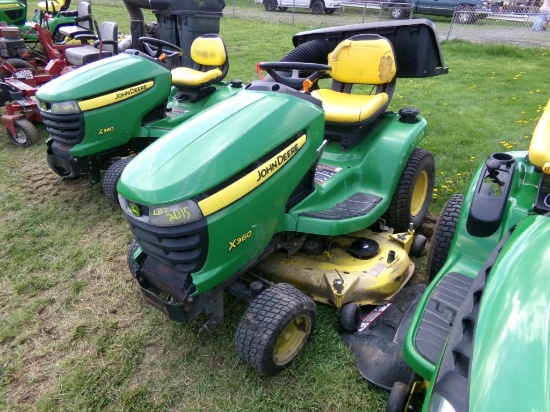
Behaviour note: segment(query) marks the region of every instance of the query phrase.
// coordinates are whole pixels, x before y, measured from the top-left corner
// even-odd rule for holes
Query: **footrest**
[[[457,314],[474,280],[460,273],[452,272],[444,277],[435,288],[427,304],[417,333],[415,337],[415,346],[419,353],[426,359],[435,365],[438,360],[446,342]]]
[[[301,216],[311,217],[328,220],[342,220],[350,218],[363,216],[369,213],[383,198],[377,196],[363,193],[356,193],[340,203],[336,204],[333,208],[319,211],[302,213]]]

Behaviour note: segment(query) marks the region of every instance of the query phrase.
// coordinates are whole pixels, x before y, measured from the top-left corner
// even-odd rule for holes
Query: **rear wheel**
[[[111,164],[105,172],[102,183],[103,192],[109,201],[113,204],[120,207],[118,196],[118,192],[116,188],[118,181],[127,165],[129,164],[132,159],[130,158],[124,158],[116,161]]]
[[[277,7],[277,1],[275,0],[264,0],[264,7],[266,11],[271,12],[275,11]]]
[[[38,133],[35,127],[29,120],[25,119],[19,119],[14,121],[15,130],[16,134],[14,136],[9,129],[6,129],[6,132],[10,139],[13,144],[18,146],[29,147],[36,143],[38,140]]]
[[[395,20],[404,19],[410,18],[411,14],[410,12],[403,8],[399,7],[395,7],[390,9],[390,17]]]
[[[389,209],[386,213],[387,225],[393,228],[398,232],[403,232],[408,230],[411,222],[416,230],[421,225],[426,215],[432,198],[435,181],[435,161],[431,153],[425,149],[416,148],[408,159],[399,181],[391,202]]]
[[[15,69],[27,69],[31,70],[33,75],[36,74],[36,68],[29,62],[25,60],[17,58],[11,58],[4,61],[9,64]],[[0,68],[0,75],[2,78],[11,77],[14,75],[3,66]]]
[[[69,176],[70,175],[69,171],[68,171],[61,167],[56,164],[55,161],[54,157],[48,153],[47,158],[47,163],[51,170],[59,176],[64,177],[64,178]]]
[[[324,4],[322,0],[315,0],[311,5],[312,13],[318,15],[323,14],[325,10]]]
[[[236,332],[235,339],[236,351],[242,359],[264,376],[272,376],[280,372],[294,360],[304,346],[313,331],[317,315],[317,309],[313,300],[289,284],[281,283],[270,287],[260,294],[251,304],[241,319]]]
[[[459,10],[456,11],[454,17],[455,22],[456,22],[460,24],[470,24],[475,22],[475,20],[474,9],[470,7],[460,7],[459,5]]]
[[[440,214],[433,233],[431,244],[428,254],[427,261],[427,273],[430,281],[432,281],[444,264],[447,259],[458,222],[463,202],[463,195],[458,194],[451,197],[444,206]]]

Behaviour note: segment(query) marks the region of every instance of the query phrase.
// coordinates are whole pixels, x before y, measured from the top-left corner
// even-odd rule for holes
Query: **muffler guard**
[[[413,316],[419,300],[426,288],[423,284],[405,287],[395,295],[389,303],[377,307],[373,310],[363,314],[363,322],[357,332],[346,332],[342,334],[343,340],[354,356],[360,374],[368,381],[389,391],[395,382],[409,382],[413,372],[403,358],[402,351],[405,335]]]

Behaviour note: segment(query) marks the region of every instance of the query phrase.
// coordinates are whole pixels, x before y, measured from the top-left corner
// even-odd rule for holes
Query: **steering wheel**
[[[322,77],[325,73],[331,71],[331,66],[324,64],[297,62],[262,62],[258,64],[259,69],[264,70],[276,81],[297,90],[303,89],[304,81],[308,80],[313,84]],[[278,71],[291,71],[291,76],[289,77],[282,76]],[[302,72],[312,73],[306,77],[299,77]]]
[[[165,59],[169,60],[177,56],[181,57],[183,54],[183,50],[175,45],[165,41],[158,39],[150,37],[139,37],[139,42],[143,47],[149,56],[160,60],[161,55],[165,55]]]

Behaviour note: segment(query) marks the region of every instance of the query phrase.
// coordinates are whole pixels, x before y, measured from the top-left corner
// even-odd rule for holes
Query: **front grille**
[[[199,271],[205,263],[208,250],[208,233],[205,218],[192,223],[178,226],[164,227],[154,226],[140,221],[127,214],[124,215],[130,224],[130,228],[134,236],[141,248],[148,256],[152,256],[165,263],[173,267],[178,271],[186,273],[193,273]]]
[[[80,143],[84,137],[84,116],[82,113],[72,114],[54,114],[44,111],[40,111],[43,118],[43,122],[49,134],[53,139],[55,141],[72,145]]]

